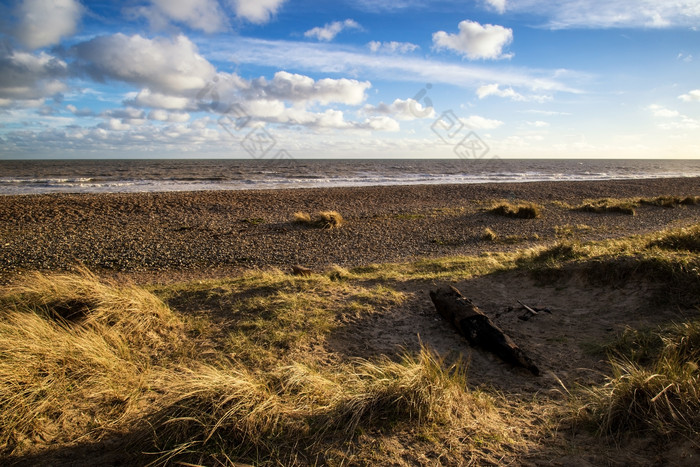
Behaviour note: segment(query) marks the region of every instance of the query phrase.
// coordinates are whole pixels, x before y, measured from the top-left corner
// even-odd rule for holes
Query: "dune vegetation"
[[[568,240],[519,251],[365,266],[351,269],[336,268],[308,276],[294,276],[278,270],[246,272],[234,277],[161,285],[136,285],[108,280],[81,268],[71,273],[30,274],[0,291],[0,455],[9,460],[51,454],[52,447],[72,447],[78,455],[90,446],[113,446],[114,452],[133,452],[131,462],[161,465],[178,462],[201,465],[244,463],[272,465],[379,465],[397,461],[407,464],[498,464],[535,455],[546,444],[552,452],[575,449],[565,434],[573,426],[591,430],[601,443],[640,432],[663,440],[677,436],[698,441],[700,421],[700,321],[694,318],[645,331],[631,328],[611,342],[596,342],[610,361],[605,377],[549,394],[507,393],[500,389],[471,383],[469,361],[454,353],[442,355],[426,344],[416,350],[360,357],[327,350],[335,331],[353,321],[378,319],[407,305],[409,290],[427,289],[438,281],[461,281],[515,270],[551,283],[575,276],[594,285],[644,281],[655,284],[654,301],[689,308],[700,304],[700,225],[641,236],[585,243]]]

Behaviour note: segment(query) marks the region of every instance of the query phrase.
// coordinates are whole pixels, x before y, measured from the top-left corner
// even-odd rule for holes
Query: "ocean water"
[[[389,185],[434,184],[451,184],[507,182],[596,180],[684,177],[700,177],[700,160],[512,160],[500,159],[478,160],[310,160],[179,160],[96,160],[0,161],[0,194],[144,192],[261,189]]]

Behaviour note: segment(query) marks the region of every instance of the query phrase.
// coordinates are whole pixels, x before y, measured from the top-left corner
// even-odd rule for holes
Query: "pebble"
[[[350,267],[380,262],[408,261],[422,258],[529,247],[536,233],[540,244],[556,240],[554,226],[585,224],[593,228],[580,234],[585,240],[627,235],[700,222],[700,205],[669,209],[652,206],[640,207],[636,216],[576,212],[551,203],[556,200],[576,205],[585,199],[699,195],[700,180],[692,178],[671,179],[581,182],[546,182],[469,185],[432,185],[311,189],[123,194],[61,194],[14,196],[0,196],[0,278],[4,282],[22,270],[67,270],[79,263],[92,269],[125,272],[152,271],[198,271],[223,267],[288,268],[297,264],[317,269],[334,265]],[[508,219],[485,212],[486,202],[505,198],[531,201],[546,205],[543,218],[530,220]],[[323,230],[304,227],[291,222],[295,211],[313,212],[336,209],[347,221],[339,230]],[[523,239],[512,243],[487,242],[481,239],[483,229],[488,226],[504,238],[510,236]]]

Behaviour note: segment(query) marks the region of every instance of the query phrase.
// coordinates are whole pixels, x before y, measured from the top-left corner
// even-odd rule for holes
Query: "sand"
[[[103,274],[123,276],[148,284],[224,276],[244,269],[289,268],[297,263],[320,271],[336,263],[347,268],[374,263],[408,261],[422,258],[518,249],[569,239],[585,240],[621,237],[700,223],[700,206],[667,207],[640,205],[635,215],[586,213],[569,209],[586,199],[700,195],[700,179],[687,179],[355,188],[139,194],[0,196],[0,280],[10,283],[30,269],[63,270],[82,264]],[[581,385],[600,384],[611,369],[606,357],[589,349],[610,341],[629,325],[639,330],[699,316],[695,307],[660,306],[654,301],[658,284],[641,279],[618,284],[591,283],[570,270],[543,282],[519,269],[452,282],[517,343],[531,357],[543,373],[539,378],[506,364],[489,353],[470,347],[435,311],[427,293],[442,284],[408,280],[391,283],[407,300],[372,313],[336,317],[341,325],[316,347],[319,361],[333,362],[416,351],[423,343],[443,355],[460,356],[469,363],[469,386],[495,389],[535,414],[533,419],[545,424],[548,403],[567,404],[566,392]],[[654,438],[632,438],[619,446],[562,424],[519,460],[524,465],[695,465],[700,449],[681,439],[660,447]],[[338,230],[319,230],[292,223],[294,211],[338,210],[348,222]],[[544,208],[539,219],[510,219],[490,213],[486,209],[498,200],[539,202]],[[205,305],[190,301],[168,303],[178,312],[196,314],[220,308],[215,293]],[[534,307],[547,307],[550,311],[523,322],[519,301]],[[488,227],[497,233],[502,240],[484,240],[482,231]],[[214,324],[225,330],[229,316],[223,315]]]
[[[348,268],[373,263],[410,261],[420,258],[470,254],[550,243],[573,225],[576,235],[583,240],[629,235],[700,222],[700,210],[693,207],[669,209],[643,205],[635,216],[575,212],[554,201],[575,205],[586,199],[606,197],[627,198],[700,194],[700,179],[681,179],[581,182],[541,182],[512,184],[436,185],[314,189],[118,194],[67,194],[16,196],[0,196],[0,281],[7,282],[12,276],[30,270],[65,270],[80,264],[97,271],[143,276],[148,281],[184,280],[191,277],[229,274],[233,270],[276,267],[286,269],[295,264],[321,270],[335,264]],[[545,209],[542,218],[529,220],[503,218],[485,211],[494,200],[523,200],[541,203]],[[295,211],[315,212],[321,210],[339,210],[347,224],[339,230],[310,229],[291,222]],[[491,242],[482,239],[485,227],[495,231],[503,241]]]

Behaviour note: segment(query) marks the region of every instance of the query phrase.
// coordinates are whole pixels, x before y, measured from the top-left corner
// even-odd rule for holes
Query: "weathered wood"
[[[528,369],[535,375],[539,375],[539,370],[527,355],[515,344],[513,340],[492,322],[490,318],[475,306],[469,299],[465,297],[455,287],[449,287],[430,292],[430,297],[434,304],[438,313],[455,327],[469,342],[473,346],[479,347],[495,354],[508,363]]]

